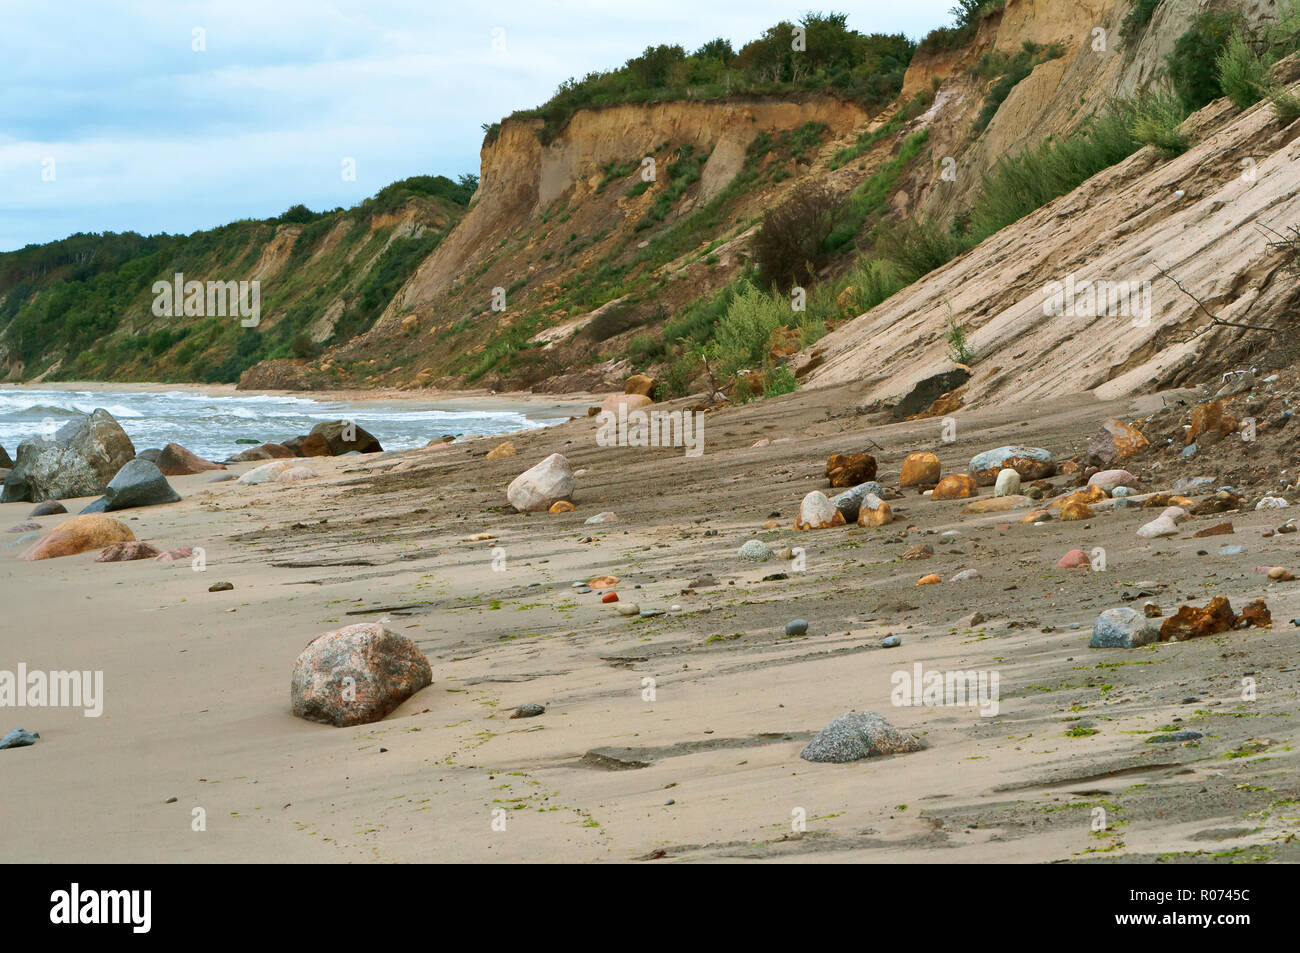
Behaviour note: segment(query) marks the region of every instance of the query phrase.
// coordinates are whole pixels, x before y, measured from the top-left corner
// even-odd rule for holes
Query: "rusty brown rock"
[[[967,498],[977,495],[977,488],[975,479],[967,473],[951,474],[940,481],[934,489],[931,496],[932,500],[943,500]]]
[[[552,514],[556,514],[575,511],[576,507],[572,502],[565,500],[559,500],[552,504],[548,509],[548,513]]]
[[[832,487],[843,488],[850,488],[875,479],[877,470],[877,463],[874,457],[867,453],[837,454],[830,455],[826,465],[825,474]]]
[[[160,452],[155,464],[165,476],[189,475],[211,470],[225,470],[226,466],[202,458],[176,443],[168,443]]]
[[[1237,430],[1237,421],[1225,412],[1222,400],[1216,400],[1195,408],[1191,415],[1191,426],[1187,433],[1186,444],[1197,442],[1207,445],[1211,445]]]
[[[1188,605],[1180,606],[1176,614],[1165,619],[1161,627],[1159,637],[1161,641],[1184,641],[1191,638],[1212,635],[1231,630],[1234,626],[1237,618],[1225,596],[1215,596],[1204,609]]]
[[[1225,535],[1234,534],[1234,528],[1232,522],[1224,522],[1198,531],[1193,534],[1193,538],[1202,538],[1220,535]]]
[[[1264,600],[1256,600],[1244,606],[1238,624],[1242,628],[1248,627],[1271,628],[1272,621],[1271,613]]]
[[[507,440],[490,450],[485,456],[485,460],[494,460],[513,456],[517,454],[517,449],[512,441]]]
[[[941,471],[941,462],[935,454],[928,452],[916,452],[908,455],[903,461],[899,480],[900,486],[933,486],[940,481]]]
[[[307,720],[338,726],[366,724],[382,719],[408,698],[432,682],[432,669],[427,659],[412,640],[388,630],[382,623],[360,623],[322,634],[312,640],[296,659],[291,682],[292,714]]]
[[[1116,466],[1149,446],[1149,439],[1136,428],[1115,419],[1108,419],[1102,425],[1100,430],[1091,440],[1085,452],[1084,462],[1103,468]]]
[[[37,542],[19,557],[24,560],[33,561],[73,555],[95,549],[102,549],[112,543],[135,540],[134,535],[123,521],[99,514],[88,514],[74,517],[52,531]]]
[[[1075,501],[1070,501],[1061,507],[1059,517],[1062,521],[1074,521],[1090,519],[1095,515],[1093,509],[1086,503]]]

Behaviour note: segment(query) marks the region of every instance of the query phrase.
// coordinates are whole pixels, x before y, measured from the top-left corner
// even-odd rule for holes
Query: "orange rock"
[[[932,494],[932,500],[946,500],[973,497],[977,492],[977,487],[974,478],[964,473],[950,475],[939,481]]]
[[[1222,400],[1216,400],[1193,409],[1191,416],[1191,427],[1187,433],[1186,443],[1190,444],[1197,441],[1199,437],[1205,437],[1204,444],[1213,444],[1223,437],[1235,432],[1237,428],[1237,420],[1225,413]]]
[[[903,462],[899,480],[900,486],[932,486],[940,482],[941,464],[939,459],[935,454],[928,452],[916,452],[908,455]]]
[[[1137,429],[1116,419],[1107,419],[1090,443],[1085,454],[1085,461],[1103,468],[1113,467],[1147,447],[1150,441]]]
[[[601,597],[601,603],[611,603],[618,602],[619,598],[616,592],[610,591]]]
[[[1030,512],[1018,522],[1023,523],[1032,523],[1044,521],[1048,521],[1052,519],[1050,512],[1045,509],[1038,509]]]
[[[493,460],[513,456],[517,454],[517,449],[512,441],[506,441],[491,449],[485,456],[485,460]]]
[[[1256,600],[1244,606],[1240,619],[1246,622],[1248,627],[1271,628],[1271,613],[1266,604],[1263,600]]]
[[[930,573],[922,577],[917,581],[916,586],[926,585],[937,584],[942,581],[940,576],[934,573]]]
[[[113,543],[135,541],[134,535],[124,522],[114,518],[98,514],[87,514],[74,517],[53,530],[34,544],[19,557],[24,560],[31,561],[68,556],[94,549],[101,550]]]
[[[1180,606],[1176,614],[1165,619],[1161,627],[1159,637],[1161,641],[1184,641],[1190,638],[1211,635],[1231,630],[1236,623],[1236,616],[1225,596],[1215,596],[1205,609],[1187,605]]]
[[[559,500],[552,504],[548,511],[551,514],[556,514],[574,511],[576,508],[574,504],[566,500]]]
[[[639,395],[652,398],[657,382],[653,378],[640,374],[633,374],[625,381],[625,394],[634,395]]]
[[[1052,502],[1049,506],[1055,509],[1060,509],[1069,504],[1091,504],[1108,498],[1106,491],[1098,485],[1092,485],[1085,488],[1078,490]]]
[[[619,577],[607,576],[599,576],[592,579],[587,584],[590,589],[613,589],[620,581]]]
[[[1067,503],[1061,508],[1060,515],[1060,519],[1064,521],[1073,521],[1090,519],[1094,516],[1094,512],[1088,504],[1075,501]]]
[[[892,509],[887,502],[881,501],[878,507],[873,509],[864,502],[859,510],[858,525],[870,527],[878,527],[886,525],[893,521]]]

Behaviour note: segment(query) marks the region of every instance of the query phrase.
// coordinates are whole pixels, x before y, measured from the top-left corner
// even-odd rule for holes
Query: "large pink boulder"
[[[432,670],[427,658],[411,640],[388,629],[381,623],[360,623],[322,634],[311,641],[296,660],[291,683],[292,714],[305,719],[337,726],[360,725],[380,720],[432,681]]]

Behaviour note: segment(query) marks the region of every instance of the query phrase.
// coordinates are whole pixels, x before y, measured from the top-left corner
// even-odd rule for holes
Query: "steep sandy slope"
[[[1149,147],[990,239],[819,342],[825,360],[806,380],[811,386],[863,379],[870,398],[887,399],[905,392],[914,382],[952,367],[944,332],[950,312],[966,329],[980,356],[963,396],[971,404],[998,398],[1024,400],[1093,389],[1103,399],[1130,393],[1156,381],[1173,382],[1195,362],[1224,361],[1223,347],[1241,341],[1234,356],[1263,355],[1277,336],[1222,327],[1191,337],[1211,322],[1199,305],[1158,273],[1164,267],[1221,318],[1241,323],[1289,325],[1294,318],[1298,284],[1282,250],[1269,247],[1264,227],[1280,230],[1300,222],[1300,122],[1282,129],[1266,102],[1239,114],[1223,99],[1188,120],[1196,145],[1179,158],[1164,161]],[[1123,317],[1049,316],[1044,313],[1045,288],[1074,274],[1076,281],[1150,282],[1151,316],[1145,325]]]

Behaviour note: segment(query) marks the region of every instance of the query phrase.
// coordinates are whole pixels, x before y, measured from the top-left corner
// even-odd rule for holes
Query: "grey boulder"
[[[923,741],[908,733],[892,727],[881,715],[874,712],[848,712],[835,719],[806,745],[799,757],[809,762],[846,763],[873,757],[920,751],[927,747]]]
[[[80,513],[105,512],[137,507],[177,502],[182,498],[170,485],[166,478],[155,464],[143,459],[132,459],[115,475],[106,488],[104,496],[85,507]]]
[[[92,414],[75,416],[56,432],[51,440],[41,436],[26,439],[19,444],[15,465],[5,479],[0,502],[30,502],[92,495],[104,492],[107,484],[120,469],[135,456],[135,448],[116,420],[106,410],[96,409]]]
[[[1093,648],[1136,648],[1157,641],[1159,637],[1159,631],[1143,613],[1129,607],[1119,607],[1102,611],[1095,623],[1089,646]]]

